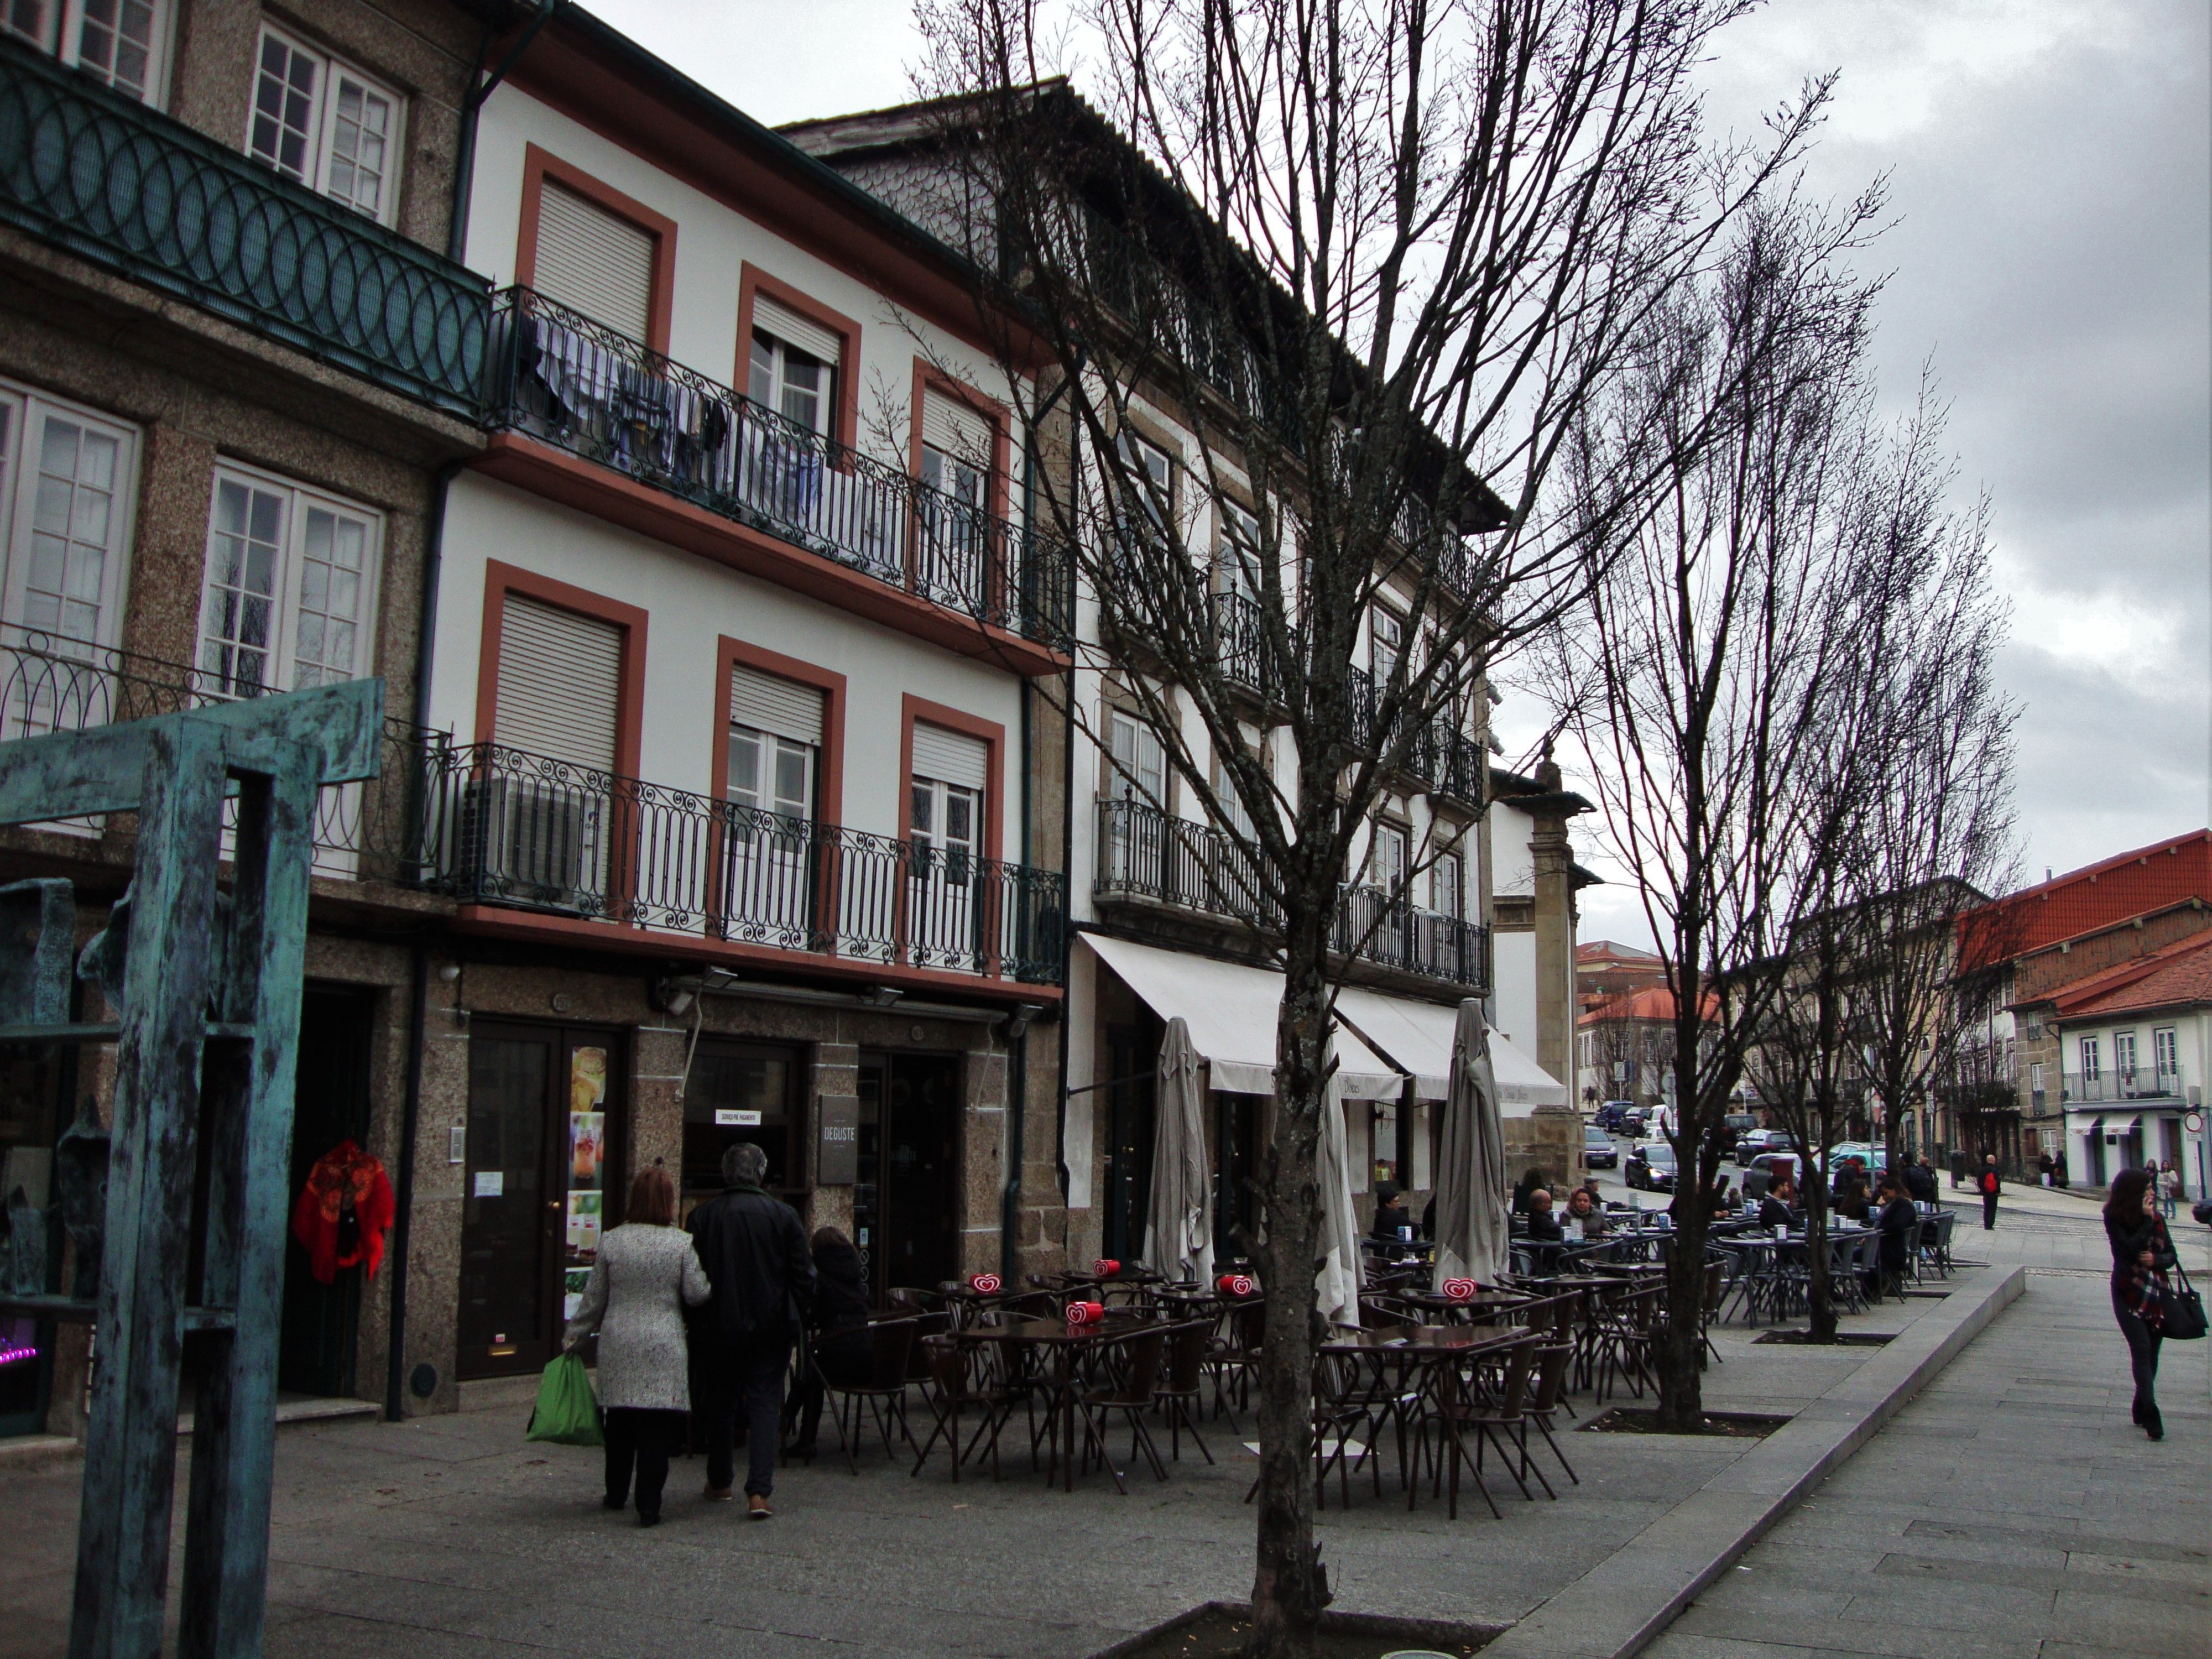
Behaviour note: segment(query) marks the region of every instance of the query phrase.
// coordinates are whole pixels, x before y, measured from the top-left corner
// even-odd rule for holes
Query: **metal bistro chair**
[[[880,1322],[870,1326],[871,1361],[867,1382],[845,1385],[832,1382],[817,1364],[817,1376],[832,1406],[841,1447],[847,1454],[850,1473],[858,1475],[857,1455],[864,1413],[873,1418],[888,1455],[896,1455],[890,1431],[894,1422],[908,1445],[913,1440],[906,1419],[906,1400],[908,1384],[908,1365],[918,1322],[909,1318]]]
[[[920,1449],[911,1474],[918,1476],[935,1445],[943,1438],[951,1458],[951,1479],[957,1483],[962,1465],[988,1436],[994,1481],[1000,1479],[999,1434],[1018,1396],[1013,1389],[990,1382],[977,1386],[970,1378],[969,1358],[958,1339],[951,1334],[924,1336],[917,1345],[931,1384],[927,1397],[936,1419],[934,1427]],[[981,1420],[968,1446],[962,1447],[960,1419],[966,1409],[980,1410]]]
[[[1087,1465],[1092,1451],[1113,1476],[1118,1490],[1126,1496],[1127,1490],[1121,1473],[1110,1457],[1105,1437],[1108,1415],[1119,1410],[1125,1416],[1132,1432],[1132,1462],[1141,1451],[1159,1481],[1167,1480],[1167,1471],[1142,1418],[1154,1403],[1167,1342],[1167,1328],[1152,1324],[1140,1328],[1125,1338],[1112,1340],[1110,1347],[1121,1350],[1125,1361],[1120,1382],[1079,1391],[1073,1403],[1084,1425],[1083,1462]]]
[[[1332,1467],[1339,1473],[1342,1503],[1349,1510],[1349,1480],[1352,1452],[1356,1445],[1359,1460],[1370,1462],[1376,1496],[1381,1497],[1380,1468],[1373,1443],[1375,1407],[1361,1366],[1348,1356],[1325,1353],[1316,1356],[1313,1374],[1311,1417],[1316,1500],[1317,1507],[1325,1507],[1326,1478]],[[1260,1483],[1256,1474],[1244,1498],[1248,1504],[1253,1500]],[[1364,1427],[1370,1431],[1365,1441],[1354,1442],[1354,1434]]]
[[[1156,1392],[1156,1401],[1171,1431],[1171,1458],[1180,1461],[1180,1434],[1187,1429],[1209,1466],[1214,1462],[1200,1433],[1197,1419],[1202,1413],[1200,1396],[1211,1341],[1210,1322],[1195,1320],[1170,1327],[1166,1381]]]

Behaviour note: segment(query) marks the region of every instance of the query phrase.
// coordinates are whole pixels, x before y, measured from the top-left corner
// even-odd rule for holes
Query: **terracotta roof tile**
[[[1966,968],[1984,967],[2194,896],[2212,899],[2212,830],[2199,830],[2063,874],[1981,907],[1960,918],[1961,962]]]
[[[2048,994],[2060,1019],[2069,1021],[2192,1003],[2212,1003],[2212,933],[2192,937],[2147,957],[2057,988]]]

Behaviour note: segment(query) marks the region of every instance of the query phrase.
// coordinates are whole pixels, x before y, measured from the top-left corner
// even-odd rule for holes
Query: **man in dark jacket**
[[[751,1516],[766,1519],[778,1452],[784,1379],[794,1337],[814,1298],[816,1272],[803,1226],[794,1211],[762,1189],[768,1157],[759,1146],[743,1142],[729,1149],[722,1162],[726,1191],[695,1209],[689,1224],[697,1254],[714,1289],[699,1323],[702,1401],[708,1449],[707,1498],[727,1501],[733,1480],[733,1419],[738,1408],[745,1412],[749,1468],[745,1487]]]
[[[2002,1182],[1995,1153],[1989,1153],[1984,1156],[1984,1164],[1977,1177],[1977,1186],[1983,1197],[1984,1230],[1994,1230]]]
[[[1962,1147],[1954,1147],[1949,1155],[1950,1184],[1954,1190],[1964,1185],[1967,1164],[1966,1154]]]
[[[1909,1197],[1917,1203],[1932,1205],[1938,1201],[1938,1189],[1932,1165],[1924,1153],[1917,1161],[1906,1166],[1902,1176],[1905,1188]]]

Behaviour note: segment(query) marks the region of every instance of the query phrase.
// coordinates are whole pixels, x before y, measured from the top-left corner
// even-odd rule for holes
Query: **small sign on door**
[[[478,1198],[503,1196],[503,1170],[477,1170],[473,1177],[472,1195]]]
[[[714,1121],[717,1127],[761,1127],[763,1114],[759,1109],[717,1109],[714,1113]]]

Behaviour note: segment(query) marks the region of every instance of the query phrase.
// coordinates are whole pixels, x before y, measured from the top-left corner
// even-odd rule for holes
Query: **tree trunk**
[[[1815,1173],[1808,1161],[1806,1184],[1807,1244],[1808,1281],[1808,1341],[1831,1344],[1837,1338],[1838,1319],[1828,1247],[1827,1188],[1825,1173]]]
[[[1267,1319],[1258,1374],[1260,1461],[1255,1573],[1252,1594],[1253,1632],[1246,1650],[1249,1659],[1309,1659],[1317,1652],[1319,1616],[1331,1598],[1313,1535],[1312,1375],[1316,1343],[1316,1263],[1323,1249],[1318,1158],[1327,1050],[1328,995],[1325,952],[1326,908],[1312,908],[1315,915],[1303,927],[1291,921],[1278,1032],[1277,1091],[1266,1174],[1266,1243],[1261,1255]]]

